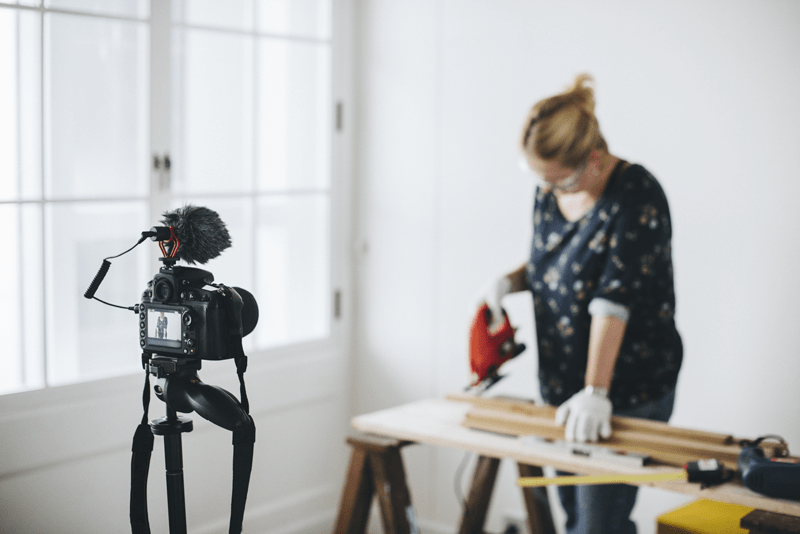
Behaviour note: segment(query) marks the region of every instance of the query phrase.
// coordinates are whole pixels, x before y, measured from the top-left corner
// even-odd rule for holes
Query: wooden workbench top
[[[638,467],[611,465],[557,451],[538,449],[523,443],[521,438],[470,429],[461,424],[471,407],[469,403],[445,399],[427,399],[358,416],[352,420],[353,427],[360,431],[426,444],[470,451],[482,455],[496,458],[509,459],[525,464],[539,466],[550,466],[560,470],[586,475],[615,473],[642,474],[673,470],[675,467]],[[729,483],[717,487],[701,489],[699,485],[681,481],[648,483],[647,485],[721,502],[726,502],[779,513],[800,516],[800,502],[770,498],[753,492],[737,482]]]

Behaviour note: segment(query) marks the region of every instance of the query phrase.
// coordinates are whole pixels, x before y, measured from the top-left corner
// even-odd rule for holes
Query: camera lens
[[[173,288],[169,281],[163,279],[158,281],[155,285],[154,292],[154,297],[157,301],[164,302],[168,301],[172,298],[173,294]]]

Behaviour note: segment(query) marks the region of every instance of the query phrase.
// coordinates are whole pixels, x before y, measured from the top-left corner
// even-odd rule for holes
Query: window
[[[141,232],[158,223],[162,212],[189,203],[217,210],[232,235],[233,246],[204,267],[220,282],[250,290],[260,307],[259,327],[245,340],[247,352],[329,338],[331,330],[331,93],[331,0],[195,0],[151,1],[46,0],[43,6],[30,0],[14,5],[0,3],[0,223],[10,237],[0,270],[6,289],[0,318],[8,339],[0,358],[0,394],[101,378],[140,371],[136,315],[82,298],[104,257],[113,256],[133,246]],[[133,305],[158,267],[156,246],[148,240],[132,252],[115,260],[96,296],[114,304]]]

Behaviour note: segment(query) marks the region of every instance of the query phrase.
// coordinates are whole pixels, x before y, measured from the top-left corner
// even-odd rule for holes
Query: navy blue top
[[[671,223],[667,199],[658,181],[641,165],[631,165],[624,169],[621,161],[612,173],[602,194],[590,211],[577,221],[568,222],[561,213],[554,194],[537,189],[534,210],[534,234],[530,262],[527,267],[527,281],[533,296],[539,358],[539,380],[544,401],[557,406],[583,388],[587,361],[590,321],[589,304],[604,311],[615,310],[617,316],[628,318],[625,334],[615,368],[609,397],[616,410],[631,408],[659,398],[675,388],[683,354],[682,343],[674,321],[675,301],[671,252]]]

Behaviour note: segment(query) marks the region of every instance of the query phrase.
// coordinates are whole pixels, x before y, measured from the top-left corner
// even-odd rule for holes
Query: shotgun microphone
[[[170,211],[164,212],[161,222],[164,226],[153,227],[149,232],[142,232],[143,237],[149,237],[154,241],[171,241],[174,237],[172,256],[176,256],[189,264],[203,264],[218,256],[232,244],[230,236],[226,226],[217,213],[209,208],[188,204],[180,208]]]
[[[219,255],[233,244],[226,226],[217,213],[209,208],[188,204],[180,208],[163,213],[161,223],[165,226],[154,226],[149,231],[141,232],[141,237],[134,246],[122,253],[105,259],[100,269],[84,295],[88,299],[96,298],[94,295],[108,272],[111,265],[110,260],[126,254],[149,237],[154,241],[158,241],[164,255],[162,259],[173,264],[180,258],[190,264],[198,263],[203,264]],[[108,305],[134,310],[133,307],[118,306],[96,299]],[[168,242],[169,252],[163,244]]]

